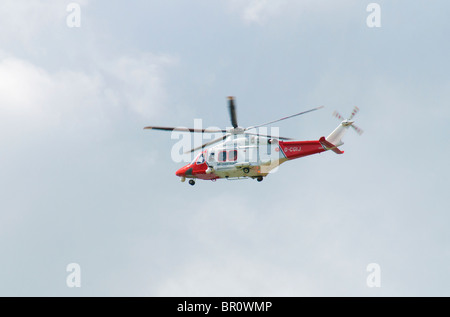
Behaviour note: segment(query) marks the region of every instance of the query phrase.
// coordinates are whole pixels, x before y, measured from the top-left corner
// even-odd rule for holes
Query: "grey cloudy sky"
[[[449,201],[448,141],[450,112],[449,1],[376,1],[381,7],[381,28],[369,28],[366,23],[368,1],[267,1],[263,0],[183,1],[75,1],[81,6],[81,28],[69,28],[66,23],[68,1],[3,0],[0,4],[0,296],[450,296]],[[202,118],[205,126],[230,126],[225,96],[236,95],[239,125],[250,126],[324,104],[325,109],[280,124],[280,134],[306,140],[328,135],[339,123],[331,114],[335,109],[347,116],[355,105],[361,109],[355,120],[365,132],[361,137],[351,131],[344,137],[343,156],[329,152],[287,163],[263,181],[198,181],[194,187],[181,183],[174,173],[182,164],[171,161],[171,133],[143,131],[145,125],[191,126],[194,118]],[[66,284],[66,265],[77,262],[81,268],[81,288],[70,288]],[[368,263],[379,263],[381,270],[381,288],[369,288],[366,283]]]

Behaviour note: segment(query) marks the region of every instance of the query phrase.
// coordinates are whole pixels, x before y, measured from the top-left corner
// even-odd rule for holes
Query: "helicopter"
[[[224,129],[209,129],[148,126],[143,128],[150,130],[173,131],[181,131],[193,133],[224,133],[222,136],[185,152],[190,153],[200,150],[192,162],[178,169],[175,174],[184,182],[187,178],[190,185],[195,185],[195,179],[216,181],[218,179],[256,179],[259,183],[272,171],[284,162],[330,150],[337,154],[344,154],[338,147],[344,144],[342,139],[348,128],[352,127],[359,135],[364,132],[354,124],[353,118],[359,110],[358,106],[354,108],[349,118],[345,119],[336,111],[332,114],[342,122],[328,137],[322,137],[317,140],[305,141],[298,141],[290,138],[252,132],[252,130],[321,109],[321,106],[297,113],[280,119],[257,125],[244,128],[238,125],[235,102],[235,98],[230,96],[228,100],[228,107],[232,128]]]

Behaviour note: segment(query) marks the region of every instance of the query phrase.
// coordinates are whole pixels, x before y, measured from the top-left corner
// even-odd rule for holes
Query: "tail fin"
[[[343,145],[342,139],[345,134],[350,126],[351,126],[353,122],[351,121],[345,120],[341,122],[341,123],[330,135],[326,137],[326,141],[327,141],[334,145],[335,147]]]
[[[327,150],[331,150],[337,154],[342,154],[345,152],[340,150],[335,145],[329,142],[324,138],[326,137],[321,137],[319,140],[319,141],[324,149]]]
[[[342,139],[349,127],[352,127],[357,133],[361,135],[363,132],[360,128],[355,126],[353,121],[352,120],[355,115],[359,112],[359,108],[358,107],[354,107],[350,117],[348,119],[344,120],[344,119],[340,114],[335,111],[332,115],[339,119],[343,120],[339,126],[326,138],[326,140],[336,146],[336,147],[344,144],[342,141]]]

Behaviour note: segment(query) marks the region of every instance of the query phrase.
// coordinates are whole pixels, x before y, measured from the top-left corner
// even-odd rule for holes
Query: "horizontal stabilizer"
[[[319,140],[319,141],[325,150],[331,150],[337,154],[342,154],[345,152],[340,150],[335,145],[329,142],[324,138],[326,137],[321,137]]]

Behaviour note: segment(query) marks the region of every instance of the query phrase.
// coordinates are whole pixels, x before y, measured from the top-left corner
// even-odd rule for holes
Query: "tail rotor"
[[[337,112],[335,111],[333,112],[333,116],[340,120],[344,121],[342,122],[344,126],[350,126],[360,135],[362,135],[364,131],[360,128],[353,124],[353,121],[351,121],[354,117],[359,111],[359,108],[355,106],[349,118],[348,119],[344,119],[344,117]]]

